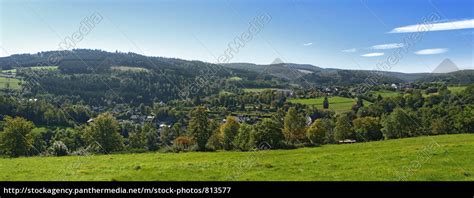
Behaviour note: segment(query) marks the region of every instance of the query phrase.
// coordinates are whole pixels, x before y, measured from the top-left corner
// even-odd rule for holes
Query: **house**
[[[138,120],[139,116],[137,115],[131,115],[130,120]]]
[[[311,117],[309,116],[307,116],[306,119],[306,125],[309,126],[311,125],[313,121]]]
[[[346,139],[344,140],[340,140],[339,139],[338,144],[349,144],[356,143],[356,140],[350,139]]]
[[[147,122],[152,122],[155,118],[155,116],[147,116],[145,120]]]

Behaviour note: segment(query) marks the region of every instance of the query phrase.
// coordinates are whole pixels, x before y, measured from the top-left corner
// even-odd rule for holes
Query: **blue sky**
[[[376,65],[388,59],[395,50],[402,48],[407,49],[390,70],[410,73],[417,72],[431,72],[444,58],[449,58],[461,69],[474,69],[474,1],[464,0],[405,0],[393,1],[371,0],[322,0],[318,1],[300,0],[247,0],[147,1],[143,0],[105,1],[36,1],[0,0],[0,56],[19,53],[31,53],[59,49],[59,43],[79,29],[83,20],[96,12],[104,18],[95,27],[76,44],[74,48],[90,48],[111,51],[133,52],[153,56],[159,56],[216,62],[219,55],[224,54],[233,40],[248,31],[251,21],[260,16],[270,16],[270,20],[231,58],[229,62],[248,62],[260,64],[270,64],[278,57],[285,62],[312,64],[321,67],[352,69],[375,69]],[[420,40],[407,47],[406,40],[416,30],[413,25],[422,24],[427,16],[439,16],[434,20],[429,21],[431,30],[423,33]]]

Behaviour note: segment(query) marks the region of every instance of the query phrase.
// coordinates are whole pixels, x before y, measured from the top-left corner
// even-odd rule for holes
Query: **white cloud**
[[[357,49],[355,48],[350,48],[352,49],[346,49],[341,51],[347,53],[352,53],[357,51]]]
[[[463,29],[467,29],[474,28],[474,19],[468,19],[466,20],[451,21],[449,22],[434,23],[418,24],[406,26],[395,28],[389,32],[387,33],[406,33],[415,32],[436,31],[454,30]]]
[[[404,47],[404,44],[402,43],[388,43],[390,44],[386,44],[376,45],[372,46],[371,49],[381,50],[392,49],[400,48]]]
[[[367,57],[373,57],[382,56],[385,54],[383,53],[367,53],[369,54],[364,54],[360,56]]]
[[[306,46],[310,46],[314,43],[310,42],[309,43],[305,43],[302,45]]]
[[[415,54],[422,55],[427,55],[440,54],[444,53],[448,51],[448,49],[444,48],[433,48],[431,49],[427,49],[416,51]]]

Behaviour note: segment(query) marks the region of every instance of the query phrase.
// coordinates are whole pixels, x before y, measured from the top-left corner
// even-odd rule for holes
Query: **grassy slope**
[[[449,86],[448,89],[449,90],[453,93],[459,93],[463,91],[468,87],[466,86]]]
[[[271,90],[271,88],[245,88],[243,89],[245,93],[246,92],[259,93],[267,90]]]
[[[375,96],[380,95],[383,97],[395,97],[401,95],[401,93],[394,91],[382,90],[380,91],[375,91],[371,93],[375,95]],[[457,94],[461,92],[467,88],[467,86],[448,86],[448,91],[449,89],[452,93],[456,93]],[[423,91],[422,92],[424,97],[429,96]],[[436,94],[438,93],[433,93]]]
[[[403,167],[413,167],[408,175],[408,180],[474,180],[474,175],[469,171],[474,171],[474,159],[471,154],[474,149],[474,134],[461,134],[413,138],[346,145],[326,145],[321,147],[290,150],[281,150],[254,152],[212,152],[202,153],[198,152],[184,153],[156,153],[101,155],[95,156],[39,157],[8,159],[0,159],[0,180],[229,180],[233,179],[238,180],[397,180],[400,173],[408,173]],[[441,147],[434,146],[430,155],[422,155],[422,150],[435,142]]]
[[[5,89],[7,88],[7,84],[9,84],[9,89],[19,89],[20,87],[19,82],[21,81],[15,78],[11,78],[1,77],[0,75],[0,89]]]
[[[373,95],[377,97],[379,95],[380,95],[385,98],[386,97],[395,97],[399,95],[401,95],[401,93],[394,91],[382,90],[380,91],[376,91],[372,92]]]
[[[335,97],[330,97],[328,98],[329,104],[329,109],[331,109],[339,113],[339,112],[350,111],[352,107],[356,102],[356,99],[334,96]],[[319,109],[323,109],[323,105],[324,97],[319,97],[321,98],[301,99],[290,99],[289,102],[310,105],[315,105]]]

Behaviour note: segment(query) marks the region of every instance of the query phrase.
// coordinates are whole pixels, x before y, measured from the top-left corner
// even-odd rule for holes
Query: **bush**
[[[383,135],[381,131],[382,127],[380,123],[380,119],[376,117],[361,117],[363,118],[358,118],[353,120],[353,127],[356,134],[356,137],[357,141],[372,141],[379,140],[383,139]]]
[[[68,155],[69,152],[67,146],[61,141],[56,141],[51,145],[50,149],[50,153],[55,156],[64,156]]]
[[[11,157],[15,157],[27,155],[30,150],[31,146],[26,137],[28,137],[30,132],[34,128],[34,124],[32,122],[20,117],[12,118],[6,115],[5,119],[5,124],[4,131],[0,135],[0,150],[5,154]]]
[[[253,140],[252,144],[257,146],[262,145],[267,145],[272,149],[281,148],[283,145],[283,140],[285,139],[283,134],[281,128],[278,127],[278,123],[270,119],[267,118],[262,120],[262,122],[258,123],[253,131],[251,138]]]
[[[242,124],[239,129],[236,137],[234,140],[234,145],[239,149],[243,151],[248,151],[252,149],[255,145],[253,143],[252,136],[253,130],[254,130],[252,126],[247,124]]]
[[[319,145],[323,144],[326,136],[327,130],[325,126],[324,121],[321,119],[317,119],[319,120],[314,121],[306,131],[307,137],[310,141],[311,143],[315,145]]]
[[[336,125],[334,131],[334,136],[335,140],[353,139],[355,135],[352,129],[352,123],[350,118],[349,115],[343,114],[339,116],[336,121]]]
[[[194,143],[192,138],[188,136],[178,136],[173,142],[173,151],[176,152],[185,151],[189,151],[193,150],[192,147]]]
[[[223,135],[221,131],[222,126],[218,128],[213,132],[213,133],[206,144],[206,149],[212,151],[218,150],[224,148],[223,141],[224,143],[223,136]]]

